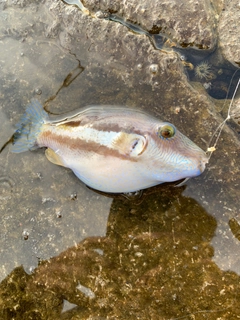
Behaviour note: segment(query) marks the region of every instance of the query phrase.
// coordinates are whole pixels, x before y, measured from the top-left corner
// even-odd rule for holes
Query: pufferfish
[[[47,147],[45,153],[48,160],[55,164],[70,168],[78,178],[93,189],[109,193],[126,193],[148,188],[159,184],[197,176],[203,172],[208,159],[204,151],[179,131],[173,124],[162,121],[139,110],[118,106],[88,106],[63,115],[52,115],[47,113],[38,101],[33,101],[26,109],[25,114],[17,126],[11,151],[17,153],[38,148]]]

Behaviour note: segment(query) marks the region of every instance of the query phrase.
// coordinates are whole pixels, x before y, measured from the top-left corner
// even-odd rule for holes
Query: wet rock
[[[89,10],[95,12],[99,10],[113,12],[133,22],[138,24],[145,29],[156,33],[161,32],[169,36],[174,41],[188,45],[189,44],[205,48],[212,48],[215,46],[216,42],[215,30],[216,26],[215,14],[210,1],[204,1],[206,2],[187,0],[189,1],[180,1],[176,0],[166,1],[161,0],[157,2],[153,0],[139,3],[139,1],[107,1],[101,2],[93,0],[88,0],[83,2]]]
[[[240,65],[240,48],[239,33],[240,7],[239,1],[234,0],[229,2],[225,1],[225,4],[220,15],[219,25],[218,26],[218,30],[220,45],[222,47],[223,53],[226,58],[233,63]]]

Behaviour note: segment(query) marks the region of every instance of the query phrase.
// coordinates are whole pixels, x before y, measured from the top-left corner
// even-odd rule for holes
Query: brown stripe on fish
[[[62,123],[57,126],[68,129],[69,127],[72,128],[80,126],[85,127],[90,127],[98,131],[108,132],[112,131],[113,132],[120,132],[124,129],[117,124],[113,123],[92,123],[91,121],[89,126],[89,121],[83,121],[85,120],[79,121],[74,121],[70,120],[72,121]],[[129,132],[133,131],[133,129],[134,128],[130,127],[126,129]]]
[[[62,147],[72,150],[78,150],[86,152],[93,152],[107,157],[108,156],[119,158],[123,160],[127,160],[129,161],[136,162],[138,158],[130,156],[130,152],[125,153],[121,153],[122,150],[113,149],[99,143],[92,141],[86,141],[82,139],[78,138],[72,138],[68,136],[58,135],[47,130],[42,132],[38,138],[37,142],[40,147],[48,147],[54,150],[59,149]]]
[[[106,118],[88,117],[81,117],[81,118],[65,120],[61,122],[57,123],[52,123],[59,128],[70,130],[74,130],[78,127],[82,129],[89,128],[97,130],[95,131],[110,132],[116,132],[114,133],[124,132],[128,134],[137,134],[141,135],[146,134],[151,134],[154,129],[152,128],[156,126],[156,122],[149,123],[149,121],[147,122],[142,119],[137,119],[133,118],[131,122],[129,119],[121,119],[110,116]]]
[[[81,122],[82,121],[71,121],[64,123],[63,126],[72,127],[76,127],[80,126]]]
[[[96,122],[91,124],[91,128],[96,130],[98,131],[109,132],[113,132],[117,133],[120,132],[124,132],[127,134],[134,134],[143,135],[143,133],[150,134],[151,132],[151,128],[143,125],[142,124],[141,129],[136,127],[138,126],[139,128],[141,124],[137,123],[135,128],[135,126],[132,125],[130,126],[123,125],[116,123],[100,123]],[[84,123],[84,121],[82,121],[81,124],[81,126],[90,127],[90,126],[86,125],[89,123]]]

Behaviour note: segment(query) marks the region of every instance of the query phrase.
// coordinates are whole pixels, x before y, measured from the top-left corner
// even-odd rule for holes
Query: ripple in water
[[[13,188],[15,184],[15,183],[12,178],[5,173],[3,169],[4,168],[0,168],[0,200],[6,200],[11,198],[13,193]]]

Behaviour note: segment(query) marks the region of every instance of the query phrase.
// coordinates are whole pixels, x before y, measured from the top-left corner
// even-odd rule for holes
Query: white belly
[[[65,159],[66,166],[72,169],[76,176],[87,185],[93,188],[101,191],[113,193],[126,192],[131,192],[146,188],[161,183],[158,181],[150,180],[144,173],[139,163],[127,160],[123,160],[115,157],[107,156],[102,156],[94,153],[90,154],[88,152],[88,155],[74,158]]]

